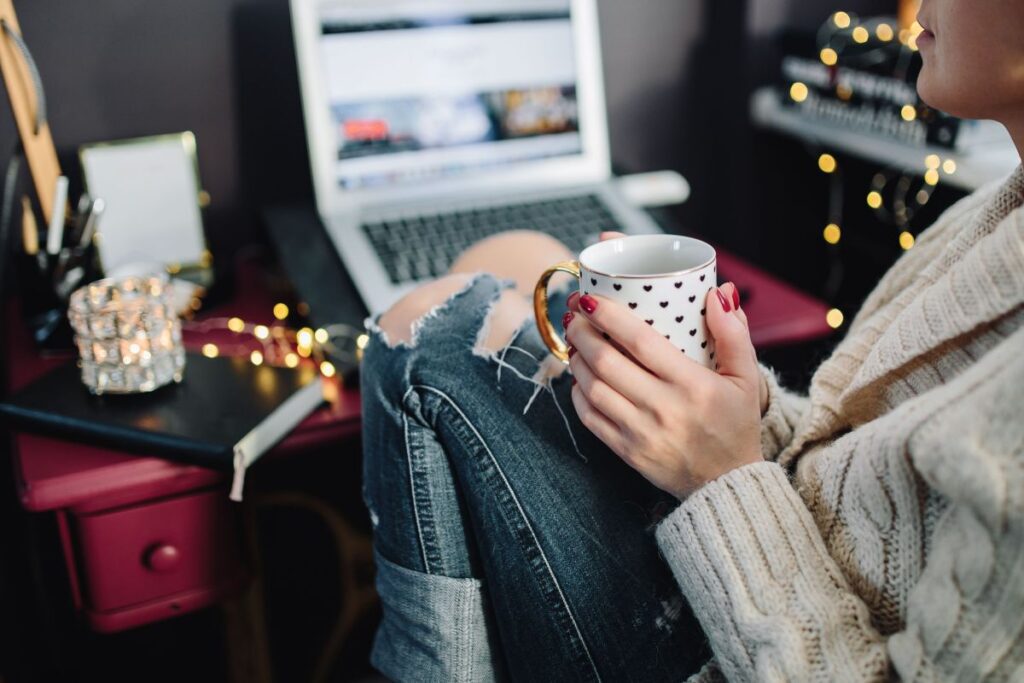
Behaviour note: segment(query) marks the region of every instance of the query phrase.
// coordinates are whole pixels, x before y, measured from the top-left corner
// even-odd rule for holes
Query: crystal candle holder
[[[181,382],[186,358],[182,342],[181,325],[174,307],[171,287],[166,274],[99,280],[77,290],[71,295],[68,314],[79,353],[82,381],[93,394],[125,394],[150,392],[171,382]]]

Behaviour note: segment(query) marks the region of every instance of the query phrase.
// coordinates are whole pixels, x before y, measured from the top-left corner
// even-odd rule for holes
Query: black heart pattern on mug
[[[697,310],[706,317],[707,308],[703,301],[707,292],[714,288],[715,279],[706,272],[694,274],[703,285],[688,292],[694,283],[685,279],[677,281],[670,280],[662,284],[658,281],[639,282],[630,286],[640,285],[642,290],[631,297],[633,301],[626,300],[624,293],[636,291],[629,290],[625,281],[603,283],[597,283],[604,287],[610,284],[623,302],[649,326],[659,328],[671,318],[681,327],[669,334],[665,329],[658,329],[664,338],[680,349],[681,353],[697,358],[713,367],[715,355],[714,346],[704,326],[706,321],[696,319]],[[666,295],[669,281],[673,284],[671,289],[679,290],[678,300]],[[586,275],[591,284],[596,283],[602,277]],[[646,319],[645,314],[654,316]],[[602,332],[602,337],[609,338]]]
[[[597,280],[594,278],[592,278],[590,279],[593,286],[596,286],[597,284]]]

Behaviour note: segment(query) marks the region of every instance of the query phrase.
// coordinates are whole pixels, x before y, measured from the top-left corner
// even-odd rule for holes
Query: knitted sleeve
[[[868,610],[829,553],[809,511],[778,463],[762,462],[739,468],[699,489],[659,525],[656,539],[710,640],[720,671],[731,681],[861,681],[1012,680],[1024,672],[1024,421],[1019,418],[1024,400],[1024,362],[1011,362],[999,382],[988,382],[950,401],[907,441],[907,451],[922,479],[950,503],[931,537],[924,566],[909,590],[904,629],[886,638],[873,628]],[[858,552],[857,538],[851,538],[851,552]]]
[[[775,460],[780,452],[792,441],[796,426],[802,416],[809,408],[809,400],[805,397],[782,389],[774,372],[761,364],[759,369],[766,382],[768,390],[768,400],[767,409],[761,420],[761,444],[763,457],[767,460]]]

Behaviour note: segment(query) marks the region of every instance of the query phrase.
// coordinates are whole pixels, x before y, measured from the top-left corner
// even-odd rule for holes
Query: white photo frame
[[[199,272],[204,280],[209,278],[212,258],[206,242],[201,213],[205,195],[200,186],[194,133],[187,132],[83,145],[78,151],[86,189],[93,198],[102,198],[107,206],[97,226],[95,239],[101,267],[108,273],[135,263],[160,263],[172,274],[186,275],[190,271]]]

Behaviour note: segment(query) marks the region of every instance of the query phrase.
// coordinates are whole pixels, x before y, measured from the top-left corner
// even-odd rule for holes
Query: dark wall
[[[37,59],[47,90],[52,131],[68,171],[78,166],[73,154],[80,143],[191,129],[197,135],[202,179],[213,200],[208,220],[213,244],[227,250],[251,240],[256,233],[248,206],[261,198],[243,195],[244,171],[261,156],[240,148],[253,139],[240,117],[252,112],[244,93],[239,94],[237,75],[243,74],[250,84],[261,75],[236,62],[240,44],[255,24],[245,21],[250,14],[286,16],[286,0],[88,0],[23,0],[15,3],[24,34]],[[795,0],[600,0],[601,21],[613,158],[625,170],[678,169],[690,178],[695,190],[692,219],[705,225],[717,221],[735,225],[744,221],[719,214],[722,194],[743,170],[747,87],[758,77],[751,65],[763,64],[759,45],[780,26],[795,22],[813,27],[834,8],[869,10],[889,7],[891,0],[868,0],[816,3],[813,9]],[[0,115],[0,153],[6,153],[14,141],[14,127],[8,115]],[[291,59],[290,51],[267,46],[274,59]],[[257,39],[246,48],[258,55],[262,47]]]

